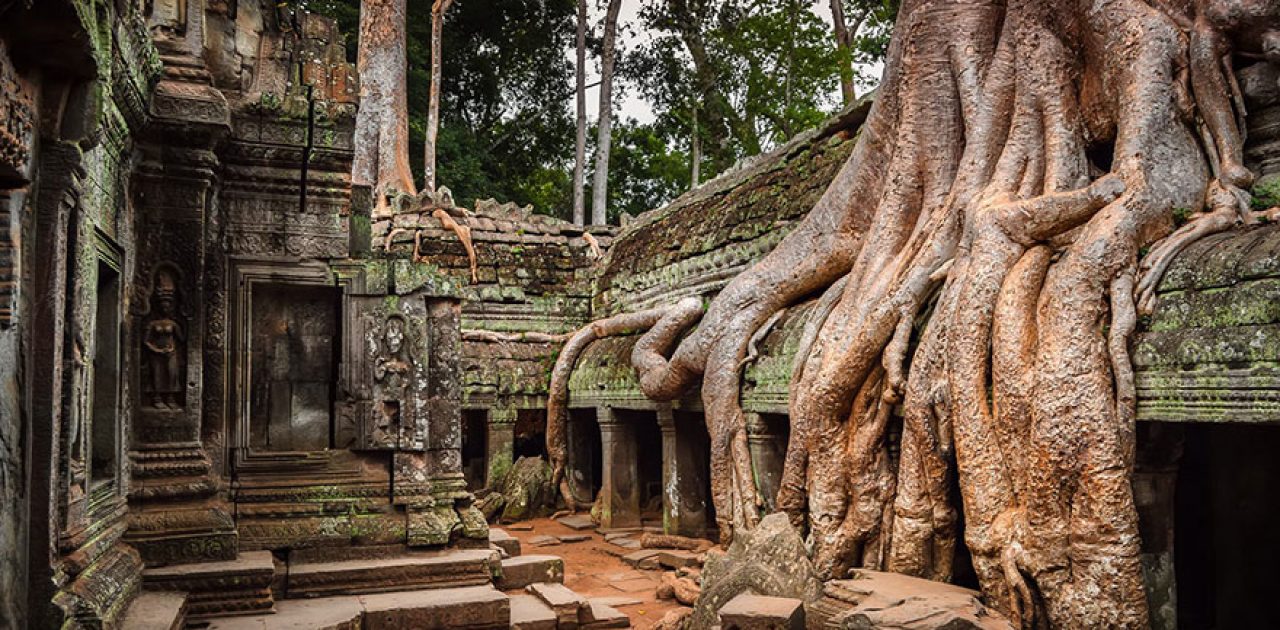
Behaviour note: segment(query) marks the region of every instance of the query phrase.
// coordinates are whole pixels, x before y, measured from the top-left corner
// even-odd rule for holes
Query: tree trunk
[[[698,123],[698,108],[696,104],[692,107],[692,126],[690,155],[691,167],[691,189],[699,187],[700,182],[700,168],[702,159],[701,150],[701,142],[700,131]]]
[[[409,165],[406,89],[406,0],[363,0],[361,7],[359,45],[357,64],[360,81],[360,103],[354,133],[353,183],[374,186],[380,207],[385,206],[385,196],[394,190],[414,194],[415,188]]]
[[[839,71],[843,102],[847,105],[856,100],[851,52],[852,34],[847,27],[844,12],[843,0],[830,0],[830,5],[833,21],[833,27],[838,51],[842,59]]]
[[[573,176],[573,198],[572,223],[580,225],[585,222],[585,193],[584,189],[586,134],[586,89],[585,80],[587,5],[586,0],[578,0],[577,30],[576,37],[576,134],[575,157]]]
[[[439,108],[442,59],[442,34],[444,14],[452,4],[453,0],[434,0],[431,12],[431,56],[428,116],[424,148],[424,189],[435,192],[437,185],[436,154],[439,124]]]
[[[696,329],[680,338],[697,317],[656,325],[636,343],[632,359],[644,392],[653,399],[674,400],[699,379],[710,438],[713,499],[722,537],[755,525],[761,508],[747,451],[738,367],[754,334],[780,309],[821,292],[798,344],[790,391],[790,441],[777,504],[812,535],[815,567],[823,578],[843,578],[851,567],[886,568],[939,579],[949,579],[960,517],[949,498],[958,482],[963,509],[963,536],[987,602],[1024,627],[1147,627],[1133,491],[1134,382],[1126,343],[1137,319],[1134,291],[1153,282],[1139,276],[1139,252],[1170,234],[1174,208],[1201,209],[1208,194],[1213,222],[1237,202],[1251,177],[1240,165],[1240,123],[1231,116],[1230,73],[1221,53],[1230,49],[1231,33],[1280,16],[1228,15],[1212,34],[1184,34],[1194,16],[1141,0],[1010,1],[904,0],[876,100],[850,157],[811,212],[771,253],[731,281],[711,302]],[[886,442],[890,415],[902,413],[901,451],[896,466]],[[1192,125],[1198,108],[1214,141],[1201,143]],[[1189,55],[1192,38],[1210,48]],[[1186,85],[1188,58],[1195,90]],[[1257,2],[1251,11],[1277,11]]]
[[[605,17],[599,99],[598,132],[596,159],[592,190],[592,223],[602,225],[607,223],[607,190],[610,148],[611,144],[612,92],[613,71],[616,59],[616,41],[617,23],[621,0],[610,0]]]

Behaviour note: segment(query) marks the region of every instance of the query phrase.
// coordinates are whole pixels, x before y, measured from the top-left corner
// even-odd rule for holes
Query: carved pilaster
[[[218,247],[215,186],[221,166],[213,149],[227,132],[229,118],[226,100],[212,85],[201,60],[195,56],[164,57],[164,73],[149,102],[151,121],[140,149],[144,158],[135,174],[138,242],[131,315],[134,409],[131,503],[135,508],[126,538],[138,548],[148,565],[233,559],[238,548],[231,511],[220,492],[219,472],[209,454],[221,452],[225,314],[224,264]]]
[[[745,414],[749,448],[758,491],[765,504],[766,513],[773,511],[780,483],[787,446],[787,436],[778,425],[785,420],[777,416],[770,418],[758,413],[749,412]]]
[[[487,460],[485,486],[493,489],[510,468],[513,462],[514,450],[514,427],[518,414],[518,410],[512,407],[496,407],[488,410],[487,435]]]

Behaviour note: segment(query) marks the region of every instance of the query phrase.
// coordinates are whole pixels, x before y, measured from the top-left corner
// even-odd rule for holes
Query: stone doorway
[[[263,283],[253,288],[250,339],[250,447],[265,451],[313,451],[333,447],[333,411],[340,337],[341,291],[335,287]]]
[[[488,459],[488,413],[483,409],[465,409],[462,414],[463,426],[461,454],[463,471],[469,489],[474,491],[483,488],[486,483],[486,470],[489,464]]]
[[[1280,477],[1280,432],[1269,426],[1195,424],[1185,424],[1184,453],[1177,467],[1173,536],[1178,628],[1250,628],[1273,627],[1273,613],[1267,603],[1280,589],[1276,568],[1280,563],[1280,542],[1274,534],[1280,518],[1280,504],[1276,500],[1276,484]]]

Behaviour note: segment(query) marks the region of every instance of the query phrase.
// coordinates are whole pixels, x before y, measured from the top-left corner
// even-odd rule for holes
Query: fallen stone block
[[[719,612],[722,630],[805,630],[805,620],[803,602],[799,599],[763,596],[743,593],[730,600]]]
[[[625,563],[631,566],[642,569],[653,568],[658,568],[657,557],[661,551],[646,549],[641,549],[625,555],[621,557]]]
[[[557,537],[548,535],[537,535],[539,536],[534,536],[528,539],[528,543],[533,546],[552,546],[561,544],[561,540]]]
[[[590,534],[568,534],[559,536],[558,537],[563,543],[574,543],[583,542],[591,539]]]
[[[663,550],[658,553],[657,558],[657,563],[663,567],[673,569],[677,569],[694,566],[700,566],[702,562],[699,554],[690,551],[678,550]]]
[[[502,549],[510,557],[515,557],[521,555],[521,548],[520,541],[512,536],[507,532],[501,529],[491,528],[489,535],[490,543]]]
[[[579,611],[588,604],[581,596],[559,583],[539,583],[528,586],[526,590],[555,612],[558,624],[558,628],[571,630],[578,627],[579,621]]]
[[[555,519],[561,524],[575,530],[588,530],[593,528],[597,525],[591,520],[590,516],[583,514],[574,514]]]
[[[642,600],[626,596],[613,596],[609,597],[590,598],[588,602],[604,604],[611,607],[618,608],[643,604]]]
[[[632,538],[615,538],[614,540],[608,541],[611,545],[631,550],[637,550],[642,549],[640,542]]]
[[[564,578],[564,564],[561,558],[548,555],[526,555],[502,561],[502,576],[497,580],[496,584],[499,589],[505,591],[522,589],[534,583],[549,582],[562,583]]]
[[[508,627],[510,622],[509,597],[490,586],[393,592],[358,596],[364,607],[364,618],[361,627],[373,630],[399,628],[489,628]]]
[[[582,628],[625,628],[630,627],[630,620],[625,614],[612,607],[594,600],[588,600],[588,604],[582,610]]]

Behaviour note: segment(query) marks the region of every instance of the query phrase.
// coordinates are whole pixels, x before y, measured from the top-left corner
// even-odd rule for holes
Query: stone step
[[[510,629],[515,630],[557,630],[557,617],[555,612],[534,595],[511,595],[510,600]]]
[[[294,563],[289,565],[284,598],[305,598],[424,589],[490,585],[498,562],[497,553],[488,549],[412,553],[397,557],[327,562]]]
[[[143,584],[147,591],[187,592],[187,618],[191,619],[238,614],[255,614],[272,610],[274,600],[271,586],[275,570],[272,554],[268,550],[240,553],[235,560],[186,564],[149,568],[143,571]]]
[[[163,591],[144,591],[134,598],[125,612],[120,627],[132,630],[182,630],[185,624],[187,601],[187,594],[183,592]]]
[[[419,629],[426,630],[447,629],[493,630],[509,628],[511,623],[511,606],[507,596],[489,586],[431,589],[284,601],[279,603],[275,614],[257,615],[249,617],[211,619],[206,630],[386,630]]]
[[[563,583],[564,575],[564,563],[562,559],[556,556],[546,555],[528,555],[501,560],[502,576],[496,581],[497,589],[505,591],[521,589],[535,583]]]
[[[504,550],[509,557],[516,557],[521,555],[521,542],[504,530],[491,527],[489,531],[489,539],[491,544]]]
[[[587,601],[577,593],[558,583],[538,583],[527,586],[527,591],[556,613],[557,627],[563,630],[572,630],[578,627],[582,607],[587,607]]]

